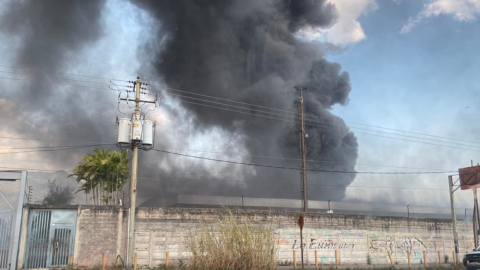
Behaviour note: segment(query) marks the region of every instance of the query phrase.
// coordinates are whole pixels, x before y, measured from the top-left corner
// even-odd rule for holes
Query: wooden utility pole
[[[137,187],[137,181],[138,159],[138,143],[132,139],[132,165],[131,167],[132,171],[131,177],[130,200],[130,215],[129,238],[129,253],[132,258],[131,262],[134,262],[134,254],[135,234],[135,218]],[[135,131],[135,125],[140,125],[141,116],[140,113],[140,92],[141,84],[140,77],[137,77],[137,79],[134,83],[135,91],[135,109],[132,124]]]
[[[123,149],[132,149],[130,193],[129,226],[128,231],[127,246],[126,264],[131,266],[134,261],[135,231],[136,198],[137,192],[138,151],[143,149],[147,151],[153,149],[155,136],[155,122],[145,119],[145,115],[142,114],[140,108],[140,102],[142,106],[148,103],[157,105],[157,99],[153,100],[141,100],[141,89],[147,89],[141,86],[149,85],[140,81],[140,77],[138,75],[136,81],[127,81],[133,84],[133,91],[135,94],[135,108],[131,118],[125,118],[117,119],[118,130],[116,146]],[[127,103],[132,101],[127,94],[127,98],[124,98],[119,95],[119,100],[126,101]]]
[[[480,223],[479,220],[478,197],[477,199],[477,188],[473,188],[474,200],[473,218],[473,222],[474,240],[474,246],[477,247],[478,247],[479,243],[479,238],[478,240],[479,235],[478,235]],[[471,160],[471,167],[473,167],[473,160]],[[478,175],[478,171],[477,169],[477,173]]]
[[[307,87],[295,87],[293,88],[300,92],[299,103],[299,109],[301,120],[300,138],[301,160],[301,172],[302,192],[303,208],[303,212],[308,212],[308,197],[307,186],[306,163],[306,138],[309,136],[305,133],[304,116],[304,107],[303,92],[309,88]]]
[[[448,176],[449,184],[449,188],[451,207],[452,223],[454,240],[454,244],[455,254],[457,258],[459,254],[458,243],[457,225],[456,216],[456,215],[454,203],[454,194],[455,190],[453,190],[453,186],[454,186],[452,175],[450,175]]]

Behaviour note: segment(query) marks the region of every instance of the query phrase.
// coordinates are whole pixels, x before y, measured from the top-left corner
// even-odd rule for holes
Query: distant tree
[[[44,197],[42,201],[43,204],[54,205],[67,205],[71,204],[75,197],[74,192],[75,190],[76,189],[67,185],[64,186],[56,183],[56,180],[53,181],[49,181],[48,184],[48,192]]]
[[[117,205],[119,197],[119,191],[123,189],[124,184],[129,177],[128,159],[126,150],[122,151],[111,151],[108,149],[94,149],[94,154],[89,154],[82,157],[83,161],[78,164],[71,175],[76,177],[76,181],[82,185],[76,192],[84,191],[86,195],[92,194],[91,198],[94,205],[98,205],[102,203],[107,204],[113,203]]]

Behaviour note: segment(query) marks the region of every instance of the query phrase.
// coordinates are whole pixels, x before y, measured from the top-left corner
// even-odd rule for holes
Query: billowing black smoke
[[[327,28],[335,24],[337,14],[334,4],[324,0],[241,0],[233,1],[215,0],[203,1],[173,0],[155,1],[131,1],[158,21],[159,31],[141,37],[147,40],[138,53],[140,59],[149,59],[156,70],[139,70],[140,74],[153,73],[170,87],[290,111],[298,111],[298,94],[292,87],[296,85],[309,86],[305,94],[305,110],[318,122],[306,121],[316,126],[307,125],[307,147],[308,159],[328,162],[308,162],[308,169],[353,170],[357,156],[357,141],[342,120],[328,111],[336,104],[346,105],[351,90],[348,73],[342,71],[340,65],[325,60],[321,49],[324,45],[303,40],[295,35],[304,27]],[[24,68],[39,68],[58,72],[74,70],[79,66],[83,68],[113,59],[121,59],[122,55],[110,55],[110,51],[101,52],[102,59],[82,59],[84,50],[97,43],[103,36],[105,1],[79,1],[46,0],[42,1],[11,1],[5,4],[0,19],[0,31],[12,40],[13,65]],[[60,74],[39,73],[28,69],[28,80],[18,82],[15,87],[1,85],[2,99],[14,101],[17,115],[3,115],[6,120],[22,115],[29,121],[29,125],[13,125],[14,119],[1,128],[28,137],[39,137],[76,142],[112,142],[114,116],[107,112],[114,110],[116,97],[103,91],[93,91],[61,85],[70,82],[59,80]],[[139,178],[139,199],[163,197],[182,193],[258,197],[300,198],[299,171],[259,168],[245,169],[243,175],[228,174],[229,166],[214,174],[215,163],[180,166],[172,156],[149,152],[141,155],[141,175],[150,177]],[[188,132],[195,134],[216,127],[242,138],[249,154],[299,159],[299,144],[297,119],[276,115],[269,116],[286,120],[282,121],[214,109],[183,102],[183,106],[196,118]],[[308,174],[310,199],[340,200],[345,196],[344,189],[354,178],[354,174],[312,173]],[[257,158],[251,157],[243,161],[277,166],[298,167],[299,161]],[[69,158],[78,158],[78,152],[50,152],[46,157],[59,164]],[[167,130],[158,130],[157,135],[158,148],[169,148],[172,142],[164,140]],[[194,181],[183,181],[177,176],[182,173],[195,174]],[[232,155],[223,159],[238,160],[242,157]],[[137,37],[125,36],[126,41]],[[42,128],[46,128],[42,134],[37,133]],[[0,110],[4,114],[13,110]],[[124,18],[109,18],[114,21]],[[215,140],[204,143],[214,144]]]
[[[354,134],[350,132],[343,121],[329,112],[334,104],[347,104],[351,88],[348,73],[342,72],[339,64],[326,61],[323,57],[320,44],[308,42],[296,36],[298,30],[308,27],[327,28],[334,24],[337,16],[335,7],[331,2],[319,0],[293,0],[183,1],[132,1],[155,17],[160,25],[156,38],[144,47],[150,49],[156,41],[163,40],[153,59],[153,64],[159,75],[169,87],[290,111],[297,111],[298,93],[292,88],[296,85],[309,86],[305,96],[306,113],[317,116],[308,118],[319,122],[308,121],[315,126],[306,126],[309,136],[307,141],[308,159],[328,162],[308,162],[308,169],[342,170],[352,171],[356,162],[358,145]],[[184,102],[185,107],[196,116],[195,128],[197,132],[216,126],[236,134],[244,135],[250,155],[266,155],[293,158],[299,158],[299,124],[227,112]],[[257,183],[242,186],[234,183],[224,184],[198,181],[196,185],[177,181],[171,177],[163,177],[161,186],[154,190],[152,185],[142,191],[150,196],[184,193],[206,193],[219,195],[300,198],[299,172],[274,169],[255,169],[255,174],[250,174],[245,178]],[[352,174],[313,173],[309,174],[309,194],[311,199],[340,200],[344,198],[345,187],[356,177]],[[275,161],[251,158],[250,162],[280,166],[298,167],[299,161]],[[220,178],[227,182],[235,176],[225,175]],[[282,116],[269,115],[278,118],[296,120]]]
[[[102,111],[101,105],[105,100],[105,91],[86,91],[82,88],[72,88],[66,85],[87,85],[91,87],[98,87],[98,85],[67,81],[58,73],[50,73],[36,72],[40,69],[50,72],[62,72],[80,65],[83,59],[79,58],[79,53],[87,46],[95,42],[102,37],[102,27],[101,12],[105,1],[73,1],[47,0],[45,1],[11,1],[6,4],[0,18],[0,30],[11,39],[7,41],[13,44],[18,40],[18,46],[12,47],[10,52],[15,55],[12,66],[19,67],[14,72],[26,73],[30,76],[21,76],[14,74],[7,76],[28,80],[21,80],[13,82],[4,80],[1,98],[5,98],[13,101],[19,110],[27,115],[34,128],[23,122],[23,128],[9,131],[14,131],[26,137],[39,137],[38,128],[45,127],[47,135],[42,133],[43,139],[69,140],[80,145],[84,141],[100,142],[106,139],[110,131],[106,130],[103,122],[91,121],[96,117],[102,121],[98,113]],[[65,156],[64,151],[49,155],[55,157]],[[13,115],[8,116],[4,115],[6,119],[15,122]]]

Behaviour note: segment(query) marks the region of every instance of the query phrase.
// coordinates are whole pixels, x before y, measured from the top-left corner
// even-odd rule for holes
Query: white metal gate
[[[0,269],[5,270],[9,268],[9,260],[11,256],[12,242],[12,233],[13,229],[14,211],[2,211],[0,214]]]
[[[15,270],[17,266],[17,259],[22,219],[23,207],[26,195],[25,190],[27,178],[27,171],[0,171],[0,181],[1,185],[0,190],[0,270],[7,270],[5,269]],[[18,193],[13,191],[18,188]]]
[[[77,210],[41,209],[32,209],[30,213],[29,220],[27,240],[27,247],[25,257],[25,268],[29,269],[36,268],[41,268],[60,267],[68,265],[70,257],[74,252],[74,243],[77,214]]]

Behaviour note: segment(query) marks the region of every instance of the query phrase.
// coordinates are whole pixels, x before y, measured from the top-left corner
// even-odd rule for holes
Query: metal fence
[[[70,258],[74,251],[74,244],[76,217],[76,211],[70,210],[60,210],[56,209],[50,210],[38,210],[34,209],[30,213],[27,240],[27,247],[25,259],[25,269],[40,268],[60,267],[68,265]]]
[[[11,243],[13,226],[14,212],[12,211],[2,211],[0,214],[0,270],[8,269],[9,265],[9,261],[11,252]]]

